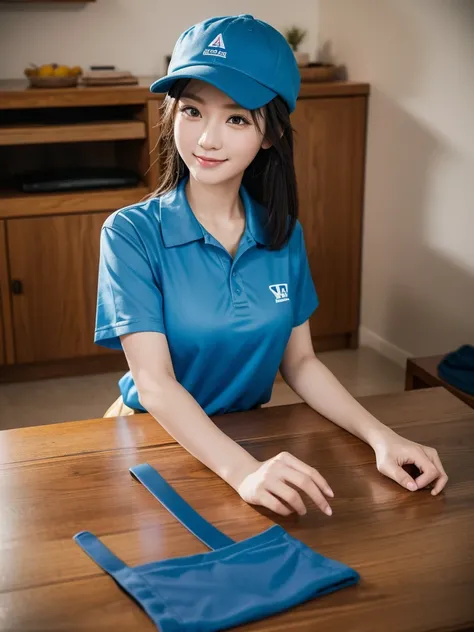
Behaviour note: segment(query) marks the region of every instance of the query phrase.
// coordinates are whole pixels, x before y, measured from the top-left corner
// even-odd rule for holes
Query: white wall
[[[164,57],[171,52],[177,38],[187,27],[208,17],[245,13],[249,13],[270,23],[281,31],[294,23],[299,27],[308,29],[307,39],[300,49],[314,54],[317,46],[317,3],[307,0],[294,0],[280,3],[273,0],[198,0],[178,0],[173,2],[152,0],[98,0],[94,3],[74,5],[45,3],[25,5],[0,5],[0,78],[22,77],[24,68],[30,63],[62,63],[70,65],[81,65],[85,70],[92,64],[113,64],[141,75],[161,75],[165,69]]]
[[[322,46],[328,41],[335,59],[347,65],[349,78],[367,81],[372,85],[369,117],[363,263],[361,340],[373,344],[402,362],[407,355],[427,355],[445,352],[465,343],[474,344],[474,3],[470,0],[319,0],[319,39]]]

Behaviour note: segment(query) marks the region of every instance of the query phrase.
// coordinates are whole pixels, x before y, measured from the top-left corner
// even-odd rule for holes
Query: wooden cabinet
[[[126,362],[122,353],[105,349],[93,344],[96,304],[100,229],[107,216],[118,208],[138,202],[157,187],[159,166],[155,149],[158,135],[160,97],[149,92],[150,80],[144,79],[138,85],[100,88],[28,89],[26,81],[0,81],[0,381],[42,378],[126,368]],[[133,172],[135,180],[126,186],[43,193],[26,192],[19,183],[26,172],[72,169],[90,172],[90,168],[116,168],[115,172]]]
[[[18,364],[85,357],[107,352],[93,343],[97,289],[97,276],[100,229],[109,213],[90,213],[85,214],[15,219],[7,221],[7,244],[9,255],[15,360]]]
[[[4,330],[3,318],[0,310],[0,366],[4,365],[6,361],[5,354]],[[0,308],[1,310],[1,306],[0,304]]]
[[[107,216],[116,209],[140,201],[159,184],[159,162],[155,150],[158,138],[160,97],[148,91],[152,78],[142,78],[138,86],[50,90],[26,90],[26,82],[0,82],[0,381],[38,378],[127,368],[123,354],[93,344],[95,318],[100,229]],[[324,84],[303,84],[292,122],[296,132],[295,157],[300,205],[300,214],[312,273],[321,303],[310,323],[315,349],[331,349],[356,346],[359,323],[361,235],[368,85],[343,82]],[[25,193],[11,188],[7,181],[23,170],[35,169],[46,164],[48,168],[79,166],[115,166],[136,171],[141,179],[136,186],[64,193]]]
[[[315,345],[324,348],[353,345],[357,334],[359,318],[362,198],[364,173],[366,105],[366,97],[304,99],[299,100],[292,121],[295,132],[295,158],[300,206],[300,220],[303,227],[312,275],[320,300],[320,305],[311,319],[310,324]]]
[[[6,243],[6,234],[5,221],[0,220],[0,367],[14,361],[13,342],[11,334],[11,309],[9,285],[8,261]]]
[[[1,287],[1,277],[3,276],[7,277],[7,261],[5,247],[5,222],[0,221],[0,289]],[[4,314],[3,316],[4,308],[2,304],[2,294],[0,291],[0,367],[6,363],[5,335]]]

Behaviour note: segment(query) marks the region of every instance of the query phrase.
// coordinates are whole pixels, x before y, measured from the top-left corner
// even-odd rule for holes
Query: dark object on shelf
[[[302,66],[299,68],[302,82],[307,82],[330,81],[337,78],[338,66],[331,64],[325,64],[318,62],[313,62],[306,66]]]
[[[124,85],[133,85],[139,82],[138,78],[129,71],[105,70],[91,70],[84,73],[81,78],[81,85],[86,86]]]
[[[466,344],[462,346],[455,351],[448,353],[438,365],[438,375],[449,384],[462,391],[474,396],[474,346]]]
[[[133,171],[119,168],[101,168],[86,167],[84,168],[76,168],[56,170],[28,172],[19,177],[18,182],[19,188],[26,193],[65,192],[79,190],[128,187],[136,186],[140,180],[139,176]]]

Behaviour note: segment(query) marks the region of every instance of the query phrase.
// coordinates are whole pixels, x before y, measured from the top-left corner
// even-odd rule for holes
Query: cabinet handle
[[[11,284],[11,287],[12,293],[18,295],[23,294],[23,285],[21,280],[13,280]]]

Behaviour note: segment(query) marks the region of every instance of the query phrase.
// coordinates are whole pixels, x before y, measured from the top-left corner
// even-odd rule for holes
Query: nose
[[[204,151],[218,150],[222,148],[222,141],[221,134],[219,130],[219,124],[216,120],[215,122],[208,120],[205,125],[201,135],[198,140],[198,144]]]

